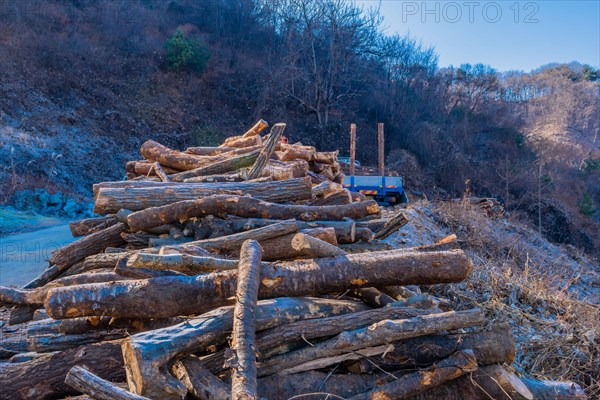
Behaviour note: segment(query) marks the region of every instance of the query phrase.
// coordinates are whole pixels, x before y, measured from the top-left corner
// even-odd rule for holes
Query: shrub
[[[169,69],[175,70],[190,69],[196,72],[201,73],[204,69],[211,55],[206,46],[199,39],[187,38],[182,30],[177,30],[166,42],[164,46],[166,51],[167,65]]]
[[[580,212],[584,215],[589,216],[593,215],[596,211],[593,200],[590,194],[588,193],[584,193],[582,198],[579,200],[578,204]]]

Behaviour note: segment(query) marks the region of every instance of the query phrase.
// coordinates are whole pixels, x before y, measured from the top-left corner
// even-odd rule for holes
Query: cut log
[[[339,205],[343,205],[352,203],[352,197],[349,191],[345,189],[336,192],[331,194],[321,199],[315,200],[310,203],[311,206],[324,206]]]
[[[311,371],[287,376],[276,375],[258,379],[258,393],[261,398],[274,399],[290,399],[298,396],[323,399],[339,396],[343,398],[362,392],[375,386],[378,382],[385,381],[386,377],[381,374],[365,375],[332,375],[322,372]],[[180,362],[175,364],[175,374],[186,386],[193,397],[202,400],[230,400],[230,394],[228,386],[204,368],[196,356],[187,356]]]
[[[483,314],[478,309],[465,311],[449,312],[414,317],[410,319],[398,320],[384,320],[363,328],[341,333],[333,338],[299,350],[273,357],[260,363],[259,368],[259,376],[265,376],[277,373],[295,373],[327,366],[322,360],[357,350],[390,344],[395,341],[442,332],[448,330],[464,328],[483,324]],[[331,360],[332,363],[338,360]]]
[[[455,379],[463,375],[477,370],[477,361],[472,351],[468,350],[459,350],[451,356],[435,365],[431,368],[412,373],[404,376],[399,379],[374,389],[352,397],[348,400],[389,399],[403,399],[427,391],[427,390],[441,385],[448,381]]]
[[[374,237],[374,234],[370,229],[366,228],[357,227],[356,230],[356,240],[359,241],[359,240],[363,242],[368,243],[372,241]],[[360,203],[354,203],[357,204],[362,204]]]
[[[252,197],[246,196],[215,195],[195,200],[187,200],[158,207],[148,208],[128,215],[128,224],[132,230],[142,230],[177,221],[182,221],[194,217],[200,217],[208,215],[214,215],[223,216],[227,214],[250,218],[288,219],[293,218],[305,221],[330,220],[342,220],[346,218],[353,218],[378,213],[379,207],[375,201],[368,201],[340,206],[322,206],[286,205],[266,202]]]
[[[298,160],[286,162],[281,162],[270,159],[261,174],[262,177],[270,177],[274,180],[284,180],[303,177],[307,176],[308,166],[307,162],[303,160]]]
[[[134,394],[114,385],[110,382],[99,377],[89,371],[85,368],[80,366],[75,366],[66,374],[65,383],[77,391],[88,395],[97,400],[148,400],[147,398]]]
[[[259,134],[265,129],[268,127],[268,123],[262,119],[259,120],[259,121],[246,132],[241,137],[246,138],[258,135]]]
[[[205,165],[176,174],[170,175],[169,178],[175,182],[182,182],[187,179],[205,175],[216,175],[223,174],[243,168],[250,167],[257,159],[261,153],[261,149],[254,149],[256,150],[229,158],[221,159],[210,164]]]
[[[137,177],[141,176],[146,177],[154,174],[152,162],[147,160],[142,160],[140,161],[131,161],[126,164],[126,170],[131,173],[132,173]],[[161,166],[165,173],[170,174],[181,172],[180,170],[171,168],[165,166]]]
[[[213,234],[216,230],[219,236],[227,235],[271,225],[280,222],[280,220],[257,218],[239,218],[226,220],[217,222],[213,221],[205,221],[212,216],[208,216],[201,220],[196,220],[195,224],[189,228],[194,231],[203,230],[206,226]],[[336,239],[339,243],[352,243],[355,239],[355,225],[353,220],[347,218],[341,221],[297,221],[298,226],[301,231],[308,229],[325,228],[334,228]],[[320,236],[315,236],[332,244],[335,243]],[[202,239],[208,237],[208,231],[204,237],[197,237],[197,239]]]
[[[314,161],[327,164],[335,164],[338,162],[337,159],[339,153],[339,149],[335,151],[331,152],[316,152],[314,156]]]
[[[233,307],[223,307],[175,326],[137,334],[129,337],[123,345],[123,351],[129,387],[132,392],[152,398],[161,399],[179,399],[187,393],[186,387],[166,372],[166,367],[173,358],[204,350],[210,346],[218,346],[224,344],[231,331],[233,322]],[[305,298],[279,298],[272,300],[259,302],[256,317],[257,331],[303,319],[319,318],[364,310],[366,306],[353,302]]]
[[[230,235],[190,242],[189,244],[195,246],[214,252],[229,253],[233,253],[237,256],[240,248],[243,242],[250,239],[260,241],[260,242],[297,232],[298,228],[297,224],[295,220],[286,220],[275,224],[251,230]]]
[[[166,172],[158,162],[153,162],[152,165],[153,172],[157,175],[162,182],[169,182],[169,179]]]
[[[83,271],[90,271],[102,268],[114,268],[117,264],[119,260],[125,257],[129,257],[137,253],[137,251],[123,251],[125,252],[113,253],[102,253],[86,257],[83,263]]]
[[[226,182],[239,182],[246,181],[247,175],[247,170],[243,168],[240,172],[236,173],[228,174],[212,175],[200,176],[184,179],[183,178],[183,182],[188,183],[203,183]]]
[[[202,146],[197,147],[189,147],[185,150],[185,154],[186,153],[203,156],[209,156],[216,155],[228,152],[237,149],[232,147],[218,147]]]
[[[140,151],[143,157],[152,162],[159,162],[161,165],[182,171],[185,171],[197,168],[207,164],[219,158],[219,156],[213,157],[208,157],[198,156],[174,150],[152,140],[147,140],[141,147]]]
[[[106,247],[116,247],[125,243],[120,234],[127,231],[127,227],[123,223],[118,223],[114,225],[84,237],[53,252],[50,260],[51,264],[55,264],[59,271],[62,271],[78,262],[82,261],[88,256],[102,252]]]
[[[586,399],[587,397],[585,393],[579,385],[573,382],[543,381],[526,378],[521,378],[522,381],[527,387],[533,395],[535,400],[561,400]]]
[[[490,331],[424,336],[414,338],[394,343],[394,349],[387,352],[382,359],[377,360],[378,365],[382,368],[391,370],[404,369],[426,366],[449,356],[458,349],[472,349],[481,366],[497,363],[512,363],[516,355],[515,341],[510,326],[499,324],[493,326]]]
[[[393,303],[397,300],[384,293],[375,288],[362,288],[360,289],[355,289],[350,292],[346,295],[360,299],[371,307],[380,308]]]
[[[379,218],[377,219],[373,219],[366,221],[357,221],[356,223],[356,227],[367,228],[374,232],[376,232],[383,228],[385,224],[389,221],[389,218]]]
[[[364,253],[377,252],[389,250],[393,250],[395,248],[390,244],[382,241],[376,240],[372,240],[369,242],[359,241],[355,243],[344,244],[340,245],[340,248],[349,253],[356,254]]]
[[[298,233],[282,236],[261,242],[261,245],[264,249],[264,260],[269,261],[304,258],[304,259],[313,258],[332,257],[347,254],[336,246],[312,236],[311,235],[298,232]]]
[[[34,304],[30,299],[30,295],[31,291],[10,287],[0,286],[0,303],[4,303],[26,305],[30,305]]]
[[[310,146],[306,146],[292,145],[280,143],[278,148],[283,151],[280,161],[290,161],[298,159],[302,159],[308,161],[313,161],[316,151],[314,147]]]
[[[104,217],[94,218],[90,218],[71,222],[69,225],[71,232],[74,237],[86,236],[87,235],[104,229],[117,223],[118,222],[114,216],[109,215]]]
[[[231,399],[231,390],[227,385],[202,366],[200,360],[194,356],[187,356],[180,361],[176,362],[172,369],[174,374],[186,387],[189,392],[194,398],[202,400],[227,400]]]
[[[212,257],[198,256],[192,256],[185,254],[173,254],[163,255],[144,253],[138,253],[130,257],[127,263],[127,267],[143,268],[147,268],[159,270],[169,270],[182,272],[189,275],[195,275],[202,273],[218,270],[233,270],[237,269],[238,261]]]
[[[387,221],[381,229],[376,231],[374,238],[380,240],[382,240],[388,237],[395,232],[408,223],[409,221],[404,212],[401,211],[396,215]]]
[[[335,233],[335,229],[332,227],[316,227],[312,228],[301,229],[299,232],[313,237],[335,246],[338,246],[337,238]]]
[[[249,180],[258,178],[261,174],[268,161],[271,157],[276,145],[279,141],[279,140],[285,129],[286,125],[287,124],[279,123],[274,125],[269,134],[269,136],[265,144],[258,157],[252,166],[248,175]],[[254,391],[254,395],[256,394]]]
[[[231,368],[232,381],[231,398],[235,400],[253,400],[258,398],[257,391],[257,373],[255,349],[256,314],[261,265],[262,250],[258,242],[251,240],[243,242],[240,252],[240,257],[238,271],[238,283],[236,293],[236,303],[234,308],[231,347],[231,354],[227,361],[227,365]]]
[[[265,201],[280,202],[310,199],[310,178],[298,178],[292,180],[269,182],[234,182],[212,183],[163,183],[159,186],[123,188],[105,188],[99,189],[95,202],[94,211],[101,214],[116,212],[123,208],[136,211],[151,207],[161,206],[184,200],[192,200],[207,196],[223,193],[236,194],[243,193]]]
[[[284,344],[291,345],[305,344],[307,340],[317,339],[336,335],[345,331],[349,331],[364,327],[385,319],[400,319],[411,318],[436,312],[436,310],[407,307],[405,302],[396,302],[392,306],[380,309],[361,311],[354,313],[323,318],[299,321],[269,329],[259,334],[256,341],[257,349],[260,353],[260,359],[266,359],[282,352],[278,349]],[[224,352],[222,351],[209,356],[202,361],[214,374],[222,370],[224,359]],[[429,305],[424,301],[422,305]]]
[[[38,276],[23,286],[23,289],[31,289],[39,287],[44,285],[61,275],[61,271],[56,265],[52,265],[47,268]]]
[[[76,365],[85,365],[93,373],[109,381],[119,380],[123,381],[125,377],[122,354],[120,348],[120,341],[108,341],[53,353],[24,362],[15,364],[0,364],[0,379],[2,386],[0,393],[0,399],[50,399],[63,397],[70,394],[77,394],[76,390],[64,383],[65,377],[70,369]]]
[[[474,373],[472,377],[477,387],[484,393],[496,400],[533,400],[534,396],[524,383],[512,372],[499,365],[481,366],[478,371]],[[480,364],[482,363],[478,360]]]
[[[263,267],[259,298],[272,298],[284,296],[300,296],[336,292],[366,286],[418,284],[428,285],[463,281],[472,270],[472,264],[468,257],[460,250],[444,252],[413,253],[398,250],[375,253],[350,255],[310,260],[287,261]],[[193,277],[182,276],[157,278],[145,280],[90,284],[50,289],[44,305],[51,318],[60,319],[82,316],[105,315],[116,317],[156,318],[195,314],[220,305],[235,293],[236,281],[235,271],[225,271]],[[198,301],[190,302],[191,297]]]
[[[339,191],[343,189],[341,185],[329,181],[325,181],[318,184],[312,188],[312,196],[313,200],[321,199]]]
[[[262,145],[262,138],[258,135],[255,135],[246,137],[240,136],[235,136],[227,138],[220,146],[225,147],[241,148],[253,146]]]

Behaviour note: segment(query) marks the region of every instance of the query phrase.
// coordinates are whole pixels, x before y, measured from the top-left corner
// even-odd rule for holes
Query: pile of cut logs
[[[0,286],[0,302],[12,306],[10,320],[3,323],[0,344],[0,399],[48,399],[83,394],[81,398],[108,399],[406,399],[516,399],[585,398],[576,384],[520,379],[507,367],[515,358],[515,343],[508,326],[486,321],[480,309],[453,311],[451,302],[420,292],[425,285],[458,283],[468,277],[473,264],[450,238],[428,246],[389,250],[384,240],[408,222],[404,213],[381,209],[375,202],[344,189],[336,152],[318,152],[314,147],[287,143],[282,134],[286,124],[275,124],[268,135],[260,136],[268,125],[261,120],[242,136],[229,138],[220,147],[192,147],[181,153],[149,140],[140,148],[144,160],[127,163],[128,180],[94,185],[95,211],[103,216],[71,223],[72,234],[82,238],[52,253],[48,269],[21,289]]]

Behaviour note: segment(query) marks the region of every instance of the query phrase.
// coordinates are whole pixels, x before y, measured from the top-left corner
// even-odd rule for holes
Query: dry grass
[[[517,341],[517,356],[515,366],[518,373],[541,379],[570,380],[580,384],[591,398],[600,398],[600,308],[598,298],[600,293],[598,267],[588,260],[565,249],[550,244],[526,228],[506,221],[489,219],[477,208],[465,203],[444,203],[431,204],[438,222],[458,235],[461,246],[474,260],[474,271],[468,280],[458,285],[443,285],[434,289],[437,293],[450,299],[462,308],[478,306],[485,310],[489,320],[504,320],[511,324]]]

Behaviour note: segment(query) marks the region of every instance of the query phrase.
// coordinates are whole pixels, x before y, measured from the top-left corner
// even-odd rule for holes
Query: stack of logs
[[[507,366],[515,359],[515,344],[509,326],[486,321],[480,309],[455,311],[449,301],[420,292],[425,285],[457,283],[467,278],[473,267],[469,259],[450,238],[428,246],[389,250],[385,239],[408,222],[404,213],[381,210],[376,203],[344,189],[336,152],[319,152],[313,147],[287,143],[281,139],[285,124],[276,124],[264,138],[261,134],[268,124],[261,120],[244,135],[230,138],[218,147],[192,147],[181,153],[149,140],[140,149],[145,160],[127,163],[128,181],[94,184],[95,211],[105,216],[73,222],[70,230],[80,239],[52,253],[48,269],[21,289],[0,287],[0,301],[13,307],[10,322],[3,325],[0,343],[0,398],[52,399],[83,393],[83,398],[106,399],[326,399],[514,399],[585,398],[576,384],[519,379]]]

